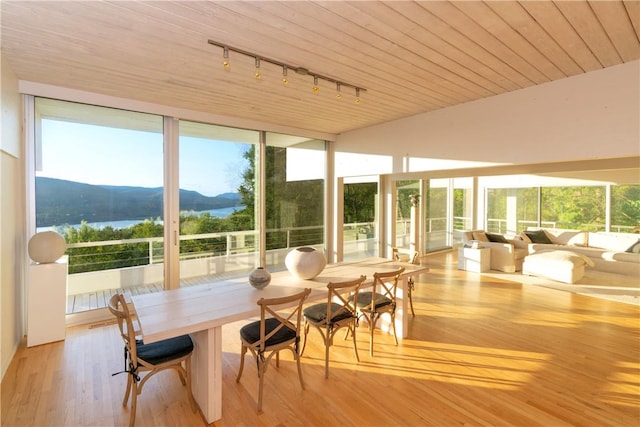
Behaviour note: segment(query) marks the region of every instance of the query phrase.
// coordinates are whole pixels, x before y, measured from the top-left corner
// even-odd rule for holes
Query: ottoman
[[[534,253],[525,257],[523,263],[522,274],[542,277],[562,282],[571,284],[576,282],[582,278],[584,274],[585,266],[594,266],[594,262],[586,256],[569,251],[559,250],[553,250]]]

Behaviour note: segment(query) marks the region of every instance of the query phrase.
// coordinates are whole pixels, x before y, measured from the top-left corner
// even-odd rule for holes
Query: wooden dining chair
[[[401,254],[400,253],[397,248],[393,248],[393,256],[396,261],[407,262],[416,265],[418,262],[418,252],[414,252],[414,253],[410,260],[409,255]],[[415,288],[415,281],[412,275],[408,280],[407,292],[410,305],[411,312],[413,317],[415,317],[415,314],[412,295]]]
[[[157,342],[146,344],[140,338],[141,334],[139,329],[134,328],[134,315],[131,314],[123,294],[116,294],[111,297],[108,307],[111,313],[116,317],[121,336],[124,342],[124,370],[115,374],[128,373],[127,385],[122,405],[126,407],[130,394],[132,399],[129,426],[133,427],[135,423],[138,396],[142,391],[144,384],[156,373],[172,368],[178,372],[182,384],[186,386],[188,397],[193,411],[197,411],[197,405],[192,394],[191,385],[191,357],[194,347],[191,338],[187,335],[172,338]]]
[[[347,327],[347,333],[351,333],[356,361],[359,361],[356,338],[357,312],[354,302],[357,298],[360,287],[367,277],[362,274],[358,279],[342,282],[330,283],[327,285],[328,293],[328,299],[326,303],[315,304],[305,308],[303,311],[305,321],[304,328],[304,342],[301,354],[303,353],[306,346],[308,333],[311,326],[314,326],[322,336],[325,347],[325,378],[329,377],[329,349],[333,342],[334,337],[338,330]]]
[[[267,299],[262,297],[257,303],[260,308],[260,319],[243,326],[240,330],[240,336],[242,345],[240,359],[240,366],[236,382],[239,382],[243,371],[245,355],[248,349],[256,360],[259,382],[257,409],[258,412],[262,410],[264,376],[270,361],[275,354],[276,360],[276,366],[279,366],[279,351],[290,349],[296,362],[300,384],[304,391],[304,387],[300,359],[301,352],[300,343],[300,327],[302,315],[302,305],[312,290],[307,288],[302,291],[291,296]],[[294,308],[290,309],[293,304]]]
[[[393,271],[374,273],[374,277],[373,286],[371,291],[361,291],[358,295],[357,300],[355,299],[359,317],[364,317],[367,321],[369,325],[370,337],[370,355],[373,356],[374,331],[378,320],[384,313],[389,314],[392,331],[396,345],[398,344],[397,335],[395,325],[395,317],[397,302],[396,298],[399,279],[406,268],[402,267]]]

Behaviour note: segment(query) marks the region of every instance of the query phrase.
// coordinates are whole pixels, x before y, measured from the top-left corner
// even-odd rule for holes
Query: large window
[[[324,141],[266,132],[265,180],[266,233],[267,265],[274,269],[284,268],[284,258],[291,248],[303,246],[313,246],[324,252],[324,200],[326,176],[326,158]]]
[[[611,197],[610,230],[616,232],[623,232],[640,233],[640,185],[620,185],[611,187]]]
[[[258,234],[255,228],[254,179],[254,150],[259,141],[259,132],[185,121],[179,121],[179,166],[180,276],[182,284],[189,284],[193,277],[200,281],[232,274],[245,274],[254,268],[258,250]]]
[[[35,147],[35,214],[37,231],[52,229],[64,235],[69,248],[68,313],[96,308],[103,290],[122,287],[124,283],[147,285],[164,280],[162,268],[150,270],[146,282],[136,282],[136,275],[127,275],[133,267],[162,262],[163,210],[163,126],[162,117],[119,110],[38,98],[35,102],[36,124]],[[106,270],[126,271],[120,275],[81,274]],[[91,291],[94,297],[86,296]]]
[[[104,307],[114,292],[139,293],[215,281],[231,277],[245,277],[249,271],[262,264],[277,269],[284,269],[284,257],[294,247],[311,245],[325,251],[326,142],[320,140],[178,120],[174,118],[41,98],[34,98],[32,164],[35,231],[52,229],[66,236],[69,264],[67,312],[72,313]]]
[[[376,256],[380,253],[378,249],[379,243],[379,186],[378,182],[372,182],[366,178],[345,178],[343,202],[344,206],[343,231],[343,260],[356,259],[371,256]]]
[[[486,228],[489,232],[512,235],[521,232],[529,227],[538,225],[539,201],[538,188],[491,188],[487,190],[487,207]]]
[[[453,230],[470,230],[473,226],[474,202],[474,179],[470,177],[465,177],[461,178],[453,178]],[[455,243],[462,243],[461,242],[453,242]]]
[[[530,227],[542,227],[566,229],[577,229],[589,231],[640,232],[640,185],[605,185],[577,186],[573,185],[523,188],[487,188],[486,230],[506,234],[516,234]]]
[[[451,221],[450,212],[452,212],[449,195],[450,183],[450,179],[430,179],[427,184],[425,220],[424,223],[424,251],[429,252],[442,249],[450,246],[450,242],[449,237],[450,233],[450,229],[449,225]]]
[[[547,187],[541,189],[541,224],[547,227],[569,229],[581,229],[591,231],[605,231],[606,205],[606,191],[604,186],[572,186],[570,187]]]
[[[395,247],[404,252],[409,253],[411,246],[411,237],[412,226],[411,222],[412,218],[411,214],[412,210],[412,196],[416,195],[420,196],[420,180],[405,180],[396,182],[396,226]]]

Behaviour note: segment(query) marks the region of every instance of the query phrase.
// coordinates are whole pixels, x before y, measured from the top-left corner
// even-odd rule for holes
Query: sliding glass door
[[[289,251],[296,247],[311,246],[324,253],[324,227],[326,168],[326,142],[322,140],[303,138],[289,135],[266,132],[265,179],[265,210],[266,266],[275,271],[284,269],[284,260]]]
[[[161,289],[164,281],[162,264],[163,216],[163,122],[160,116],[41,98],[36,98],[34,104],[35,120],[34,163],[34,194],[36,231],[54,230],[66,238],[69,263],[67,313],[75,313],[102,307],[113,292],[128,292],[134,288]]]
[[[450,197],[451,179],[429,179],[427,185],[427,190],[425,199],[426,205],[424,228],[424,244],[425,252],[430,252],[447,248],[451,246],[449,237],[451,234],[450,229],[450,225],[452,218],[452,197]]]
[[[133,295],[235,277],[246,277],[256,266],[263,265],[275,270],[284,268],[284,257],[293,247],[310,246],[325,251],[326,142],[322,140],[200,123],[155,115],[27,96],[26,110],[34,129],[29,150],[30,168],[30,203],[36,231],[54,230],[65,236],[69,260],[68,313],[75,313],[106,307],[110,296],[117,292]]]
[[[357,259],[379,255],[379,246],[380,242],[379,233],[379,184],[376,178],[371,180],[361,177],[355,178],[345,178],[343,189],[344,210],[343,229],[343,260]]]
[[[410,254],[412,238],[411,232],[414,230],[415,224],[412,225],[412,220],[413,200],[417,200],[420,204],[420,180],[404,180],[396,182],[396,219],[394,247],[406,254]],[[413,218],[414,222],[417,219]]]
[[[259,250],[255,216],[255,155],[259,140],[259,132],[241,129],[184,121],[179,121],[179,234],[180,282],[182,286],[234,276],[246,275],[254,268]]]

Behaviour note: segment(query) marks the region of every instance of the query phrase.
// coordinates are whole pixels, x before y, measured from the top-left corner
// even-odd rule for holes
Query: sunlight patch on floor
[[[602,391],[601,400],[606,403],[637,407],[640,403],[640,362],[632,362],[618,361],[614,366],[617,370],[608,375],[608,381]]]
[[[401,350],[394,352],[392,347],[384,346],[377,350],[373,358],[366,354],[357,365],[360,370],[373,373],[477,387],[506,390],[514,390],[522,388],[539,372],[545,369],[551,355],[542,353],[517,351],[506,349],[429,342],[404,339]]]
[[[539,326],[545,326],[565,328],[578,328],[582,322],[582,319],[576,319],[573,321],[568,321],[567,316],[563,313],[542,310],[538,311],[530,310],[524,310],[516,317],[510,320],[514,323]]]

